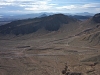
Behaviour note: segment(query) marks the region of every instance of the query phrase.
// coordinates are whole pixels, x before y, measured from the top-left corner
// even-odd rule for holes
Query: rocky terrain
[[[100,75],[100,23],[98,22],[100,17],[98,14],[95,15],[91,18],[83,22],[64,15],[62,14],[55,14],[57,15],[52,15],[50,16],[32,19],[28,19],[15,21],[12,22],[3,26],[0,26],[0,75],[46,75],[67,75],[69,72],[70,74],[71,75]],[[67,64],[67,70],[64,74],[62,71],[66,68],[66,62]],[[95,21],[94,19],[95,16]]]

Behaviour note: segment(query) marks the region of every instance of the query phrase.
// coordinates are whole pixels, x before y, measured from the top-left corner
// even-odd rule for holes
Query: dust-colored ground
[[[62,71],[64,68],[66,63],[68,64],[68,68],[70,72],[75,72],[82,73],[84,75],[100,75],[100,60],[98,60],[99,58],[95,58],[98,59],[94,61],[85,61],[86,59],[100,55],[100,49],[96,47],[84,47],[86,46],[81,47],[77,46],[72,46],[68,44],[75,38],[78,38],[76,37],[66,37],[62,38],[54,37],[50,38],[46,37],[45,36],[41,38],[42,37],[35,38],[31,36],[31,38],[26,38],[22,37],[12,38],[8,37],[4,38],[0,38],[0,75],[62,75]]]

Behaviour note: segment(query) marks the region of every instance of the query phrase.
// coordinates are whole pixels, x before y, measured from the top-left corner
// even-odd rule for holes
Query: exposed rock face
[[[100,23],[100,13],[99,13],[95,15],[94,15],[93,19],[96,23]]]

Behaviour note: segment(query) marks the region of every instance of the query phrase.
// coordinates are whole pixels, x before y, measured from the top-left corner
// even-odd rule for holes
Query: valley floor
[[[56,38],[46,38],[42,39],[41,37],[32,39],[34,38],[29,39],[21,38],[10,38],[12,39],[5,38],[1,39],[0,37],[0,75],[63,75],[62,72],[62,71],[65,67],[65,63],[69,64],[68,65],[68,68],[70,72],[75,72],[82,73],[84,75],[100,75],[100,49],[96,47],[85,47],[73,46],[69,45],[69,42],[73,39],[69,38],[63,38],[65,39]],[[65,41],[67,42],[64,42]]]

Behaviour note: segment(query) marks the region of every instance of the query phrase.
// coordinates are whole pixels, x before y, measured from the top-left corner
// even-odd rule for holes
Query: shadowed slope
[[[3,34],[13,34],[17,35],[22,34],[27,34],[35,32],[42,28],[43,28],[48,31],[55,31],[59,30],[62,24],[67,24],[71,22],[75,22],[78,20],[69,17],[62,14],[54,14],[56,15],[52,15],[47,17],[38,18],[30,19],[22,20],[14,21],[8,24],[1,26],[0,27],[0,33]]]

